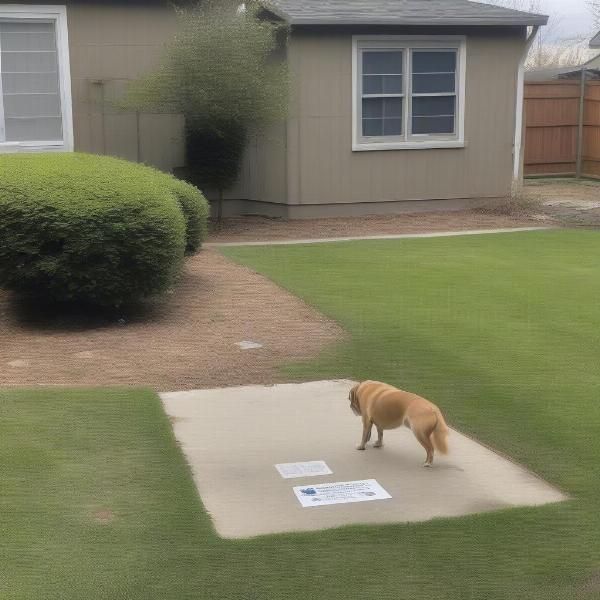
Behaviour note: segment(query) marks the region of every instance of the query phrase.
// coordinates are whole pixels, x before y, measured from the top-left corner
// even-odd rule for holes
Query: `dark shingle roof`
[[[325,24],[416,25],[546,25],[548,16],[519,11],[466,0],[265,0],[265,5],[270,6],[274,12],[293,25]]]
[[[590,40],[589,47],[592,48],[600,48],[600,32],[599,32]]]

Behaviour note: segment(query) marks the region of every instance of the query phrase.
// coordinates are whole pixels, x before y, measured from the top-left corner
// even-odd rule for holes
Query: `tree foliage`
[[[180,26],[177,34],[167,46],[159,69],[131,84],[124,102],[125,106],[143,112],[182,113],[186,119],[186,143],[189,179],[196,184],[222,190],[234,182],[238,174],[249,132],[259,130],[268,123],[285,117],[288,103],[289,76],[284,53],[287,31],[285,26],[265,18],[268,13],[256,3],[242,4],[225,0],[206,0],[190,8],[178,9]]]

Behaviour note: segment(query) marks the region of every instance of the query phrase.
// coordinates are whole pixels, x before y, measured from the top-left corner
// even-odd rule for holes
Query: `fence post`
[[[581,71],[579,112],[578,119],[577,151],[576,162],[576,177],[580,178],[582,174],[582,167],[584,132],[584,119],[585,105],[586,83],[586,70],[584,67]]]

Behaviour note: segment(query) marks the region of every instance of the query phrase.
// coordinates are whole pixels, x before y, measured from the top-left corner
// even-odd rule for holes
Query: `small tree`
[[[125,106],[138,110],[184,114],[186,121],[186,146],[189,179],[195,184],[216,189],[219,194],[217,213],[221,216],[223,191],[234,183],[238,176],[244,151],[250,133],[258,130],[268,123],[285,117],[288,100],[289,75],[286,62],[277,55],[286,42],[287,32],[285,26],[267,19],[265,10],[253,2],[243,5],[225,0],[205,0],[193,8],[179,9],[180,31],[167,46],[162,62],[157,71],[132,83],[125,99]]]

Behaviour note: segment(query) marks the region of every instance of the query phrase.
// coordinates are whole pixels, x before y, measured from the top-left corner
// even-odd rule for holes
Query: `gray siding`
[[[288,200],[290,204],[313,204],[382,202],[439,199],[491,198],[504,196],[511,190],[517,72],[519,59],[524,49],[524,29],[506,28],[502,30],[434,30],[440,34],[467,34],[465,148],[352,152],[352,34],[374,33],[365,29],[312,28],[295,30],[288,53],[295,78],[295,104],[289,124],[288,139]],[[388,29],[384,33],[415,33],[414,29]]]
[[[139,115],[124,113],[114,108],[111,103],[120,97],[127,82],[156,66],[165,43],[176,30],[175,12],[165,3],[86,3],[73,1],[68,4],[68,16],[75,143],[75,150],[112,155],[153,165],[165,170],[184,165],[183,118],[175,115]]]

